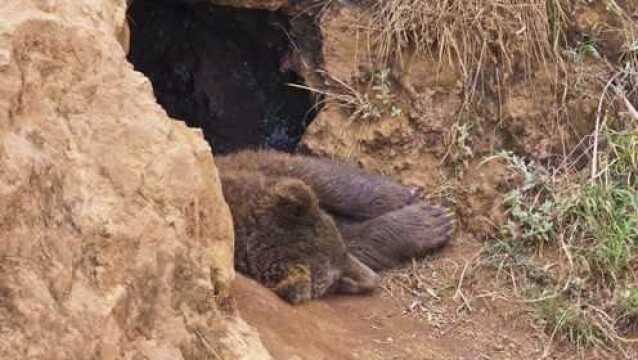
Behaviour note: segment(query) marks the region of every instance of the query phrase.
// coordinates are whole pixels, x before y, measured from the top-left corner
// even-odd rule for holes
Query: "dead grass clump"
[[[465,268],[460,264],[448,259],[444,261],[437,261],[434,265],[431,258],[420,261],[414,260],[411,265],[384,273],[383,287],[385,294],[399,302],[404,308],[404,313],[425,321],[435,327],[440,329],[455,321],[455,317],[450,314],[446,300],[453,297],[463,296],[461,286],[449,281],[465,275]],[[465,299],[457,299],[460,304],[456,311],[457,315],[470,310]]]
[[[396,80],[399,88],[404,85],[397,76],[406,71],[415,57],[431,57],[441,66],[448,64],[460,71],[468,90],[466,96],[472,98],[478,89],[486,86],[488,80],[496,80],[496,86],[500,87],[509,79],[520,79],[530,74],[541,65],[560,63],[562,59],[557,50],[564,26],[565,16],[558,0],[452,0],[434,1],[412,0],[364,0],[361,9],[366,15],[359,18],[355,27],[363,29],[368,42],[366,46],[373,58],[370,73],[358,79],[329,79],[332,86],[329,90],[309,89],[324,94],[327,99],[348,108],[351,119],[373,119],[399,116],[402,108],[394,98],[398,95]],[[334,1],[327,1],[323,6],[328,7]]]
[[[528,73],[536,65],[556,60],[556,51],[564,21],[565,15],[558,1],[552,0],[450,0],[434,1],[412,0],[374,0],[370,8],[372,19],[370,23],[372,42],[375,46],[378,57],[382,62],[387,63],[404,57],[407,52],[431,56],[441,62],[447,62],[455,66],[460,66],[466,79],[490,69],[490,65],[496,65],[504,75],[511,74],[522,75]]]
[[[368,121],[371,122],[386,117],[395,117],[400,116],[403,112],[397,97],[392,91],[392,86],[387,69],[368,74],[360,79],[351,79],[350,83],[346,81],[339,79],[326,72],[321,72],[331,84],[324,89],[313,88],[304,85],[292,84],[288,85],[310,91],[324,97],[316,106],[326,103],[331,103],[338,106],[348,114],[348,120]]]

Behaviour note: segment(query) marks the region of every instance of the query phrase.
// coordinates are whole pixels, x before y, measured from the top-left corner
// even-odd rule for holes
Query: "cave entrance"
[[[128,15],[131,32],[130,62],[150,79],[157,99],[171,117],[185,121],[188,126],[201,128],[216,154],[226,153],[244,148],[269,148],[290,152],[294,150],[304,131],[316,114],[316,98],[311,92],[286,85],[290,83],[303,84],[303,80],[294,70],[292,64],[293,48],[289,33],[291,18],[287,14],[262,10],[252,10],[215,6],[202,2],[181,0],[134,0],[129,8]]]

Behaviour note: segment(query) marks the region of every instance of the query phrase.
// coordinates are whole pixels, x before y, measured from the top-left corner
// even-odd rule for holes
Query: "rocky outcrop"
[[[232,222],[222,194],[210,148],[199,132],[168,118],[153,97],[150,83],[125,60],[127,41],[124,0],[74,1],[26,0],[0,3],[0,259],[0,359],[40,358],[45,359],[133,359],[270,358],[255,332],[237,316],[228,300],[229,283],[234,276]]]

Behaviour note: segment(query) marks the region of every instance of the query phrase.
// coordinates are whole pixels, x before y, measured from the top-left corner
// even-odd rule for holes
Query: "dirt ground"
[[[459,239],[440,253],[411,266],[418,267],[417,271],[431,280],[423,286],[431,291],[421,300],[414,294],[402,294],[390,285],[369,296],[337,296],[292,307],[252,280],[239,275],[234,284],[233,293],[242,317],[251,325],[257,328],[265,345],[276,359],[422,359],[562,359],[582,358],[568,348],[554,347],[547,349],[548,337],[534,327],[526,305],[504,297],[501,292],[490,291],[493,274],[470,276],[466,272],[462,286],[466,302],[457,295],[458,282],[465,266],[475,260],[481,248],[466,239]],[[393,272],[386,275],[386,284],[392,281]],[[585,358],[592,359],[603,358],[590,353]],[[480,293],[473,293],[474,289],[480,289]]]

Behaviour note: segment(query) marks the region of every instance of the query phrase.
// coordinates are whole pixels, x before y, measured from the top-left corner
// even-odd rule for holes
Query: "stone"
[[[60,0],[56,1],[13,1],[0,4],[0,235],[0,359],[44,358],[49,359],[153,359],[236,358],[270,359],[255,330],[246,324],[228,304],[230,283],[233,278],[233,227],[211,152],[201,133],[169,118],[154,99],[150,83],[125,60],[123,32],[126,0],[103,0],[89,1]]]

